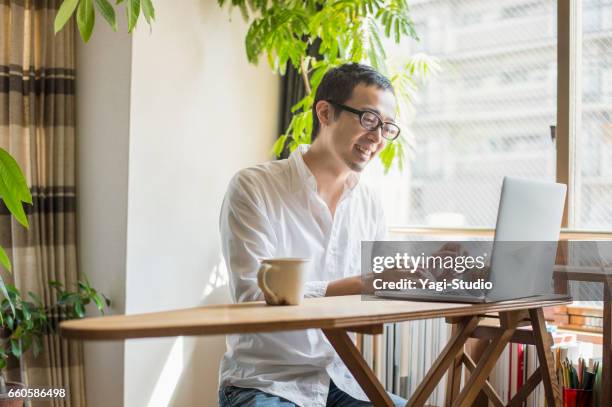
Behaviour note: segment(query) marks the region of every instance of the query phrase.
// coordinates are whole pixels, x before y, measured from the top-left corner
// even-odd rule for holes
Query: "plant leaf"
[[[27,185],[25,178],[16,160],[5,150],[0,147],[0,194],[9,210],[24,227],[28,228],[28,221],[21,202],[32,204],[32,197]]]
[[[95,303],[98,310],[104,313],[104,302],[102,298],[99,294],[98,295],[97,293],[93,295],[92,298]]]
[[[12,193],[6,190],[6,185],[0,179],[0,194],[7,208],[13,215],[18,222],[24,227],[29,228],[28,220],[24,210],[23,205]]]
[[[76,313],[79,318],[83,318],[85,315],[85,311],[82,303],[77,301],[76,303],[75,301],[74,308]]]
[[[394,158],[396,153],[396,147],[395,143],[388,143],[385,148],[381,151],[379,155],[380,159],[383,164],[385,174],[387,174],[391,167]]]
[[[18,323],[14,331],[11,335],[10,338],[13,339],[18,340],[22,335],[24,328],[23,330],[23,325]]]
[[[11,351],[13,355],[17,358],[19,358],[20,357],[22,353],[22,349],[21,344],[19,340],[15,340],[11,339],[10,341],[11,345]]]
[[[142,0],[142,9],[144,16],[146,20],[150,26],[151,22],[155,20],[155,10],[151,0]]]
[[[284,149],[286,140],[287,140],[287,135],[281,135],[276,141],[274,144],[273,148],[273,152],[276,157],[280,157]]]
[[[81,36],[84,42],[88,42],[91,36],[93,29],[95,21],[95,15],[93,5],[93,0],[81,0],[78,7],[77,14],[77,25]]]
[[[15,309],[14,304],[10,296],[6,285],[0,274],[0,289],[2,292],[11,309],[13,315],[15,315]]]
[[[54,33],[57,34],[64,26],[70,18],[74,12],[80,0],[64,0],[61,5],[54,21]]]
[[[126,10],[128,22],[128,32],[131,33],[135,27],[140,13],[140,0],[128,0],[128,2],[126,5]]]
[[[29,309],[28,308],[27,304],[22,304],[22,311],[23,317],[22,321],[27,321],[31,320],[31,314]]]
[[[107,307],[110,307],[111,305],[111,300],[103,294],[101,294],[105,301]]]
[[[4,249],[0,245],[0,263],[9,273],[13,271],[12,270],[11,262],[7,254]]]
[[[82,290],[86,292],[88,292],[90,288],[89,287],[86,283],[82,281],[78,281],[78,283],[77,284],[79,289]]]
[[[106,0],[95,0],[95,5],[98,10],[103,17],[108,23],[115,32],[118,28],[117,23],[115,11],[113,6]]]

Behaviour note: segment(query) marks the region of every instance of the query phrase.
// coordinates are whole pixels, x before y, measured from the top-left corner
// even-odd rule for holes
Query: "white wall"
[[[277,128],[278,80],[265,65],[254,67],[247,63],[243,45],[246,26],[237,12],[230,21],[228,11],[219,9],[215,2],[183,0],[180,8],[171,0],[156,0],[157,19],[151,33],[143,20],[134,36],[126,35],[122,12],[119,32],[114,33],[100,20],[89,43],[77,45],[78,197],[80,265],[95,285],[114,300],[112,313],[134,313],[194,306],[226,300],[226,278],[221,260],[218,233],[218,214],[227,182],[238,169],[270,158],[269,153]],[[85,342],[88,406],[216,405],[218,361],[224,349],[224,337],[135,340],[124,342]]]
[[[246,26],[237,12],[229,22],[229,14],[212,1],[184,0],[178,8],[175,1],[159,0],[155,2],[157,19],[151,33],[144,23],[133,36],[129,160],[128,219],[126,297],[126,313],[133,313],[189,307],[218,300],[223,294],[224,277],[222,272],[218,232],[219,209],[229,179],[239,168],[269,159],[269,153],[277,130],[278,80],[263,63],[257,68],[247,63],[244,45]],[[216,405],[218,362],[225,338],[212,338],[179,338],[127,341],[125,348],[124,406],[165,405]]]
[[[76,93],[77,113],[77,188],[79,256],[80,271],[87,274],[93,285],[113,300],[112,313],[125,313],[125,296],[128,180],[128,160],[130,108],[131,37],[123,33],[115,33],[102,22],[98,22],[93,36],[87,45],[78,40],[76,53],[77,77]],[[85,374],[88,406],[122,406],[123,398],[124,342],[85,342]]]

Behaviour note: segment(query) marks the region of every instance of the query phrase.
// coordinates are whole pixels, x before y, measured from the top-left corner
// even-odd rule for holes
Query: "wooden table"
[[[383,323],[444,317],[455,325],[449,341],[409,401],[407,406],[423,406],[446,371],[451,367],[451,385],[446,404],[453,406],[470,406],[480,391],[488,385],[486,380],[507,343],[512,339],[517,327],[528,323],[532,326],[541,367],[536,371],[535,378],[528,380],[522,392],[527,396],[539,381],[543,380],[548,406],[561,406],[561,396],[555,376],[550,337],[546,331],[542,308],[566,304],[570,301],[536,299],[472,305],[444,303],[376,300],[364,301],[361,296],[308,298],[299,306],[268,306],[261,302],[208,306],[171,311],[134,315],[109,316],[61,322],[60,333],[64,338],[94,340],[118,340],[134,338],[267,332],[320,328],[375,406],[393,406],[388,395],[353,343],[347,332],[357,332],[375,334],[382,332]],[[474,365],[466,385],[459,392],[459,380],[453,379],[452,372],[462,354],[464,344],[477,328],[482,315],[498,312],[501,326],[491,335],[491,341],[478,364]]]

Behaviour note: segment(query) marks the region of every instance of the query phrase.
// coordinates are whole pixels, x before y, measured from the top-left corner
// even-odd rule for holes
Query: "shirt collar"
[[[311,145],[301,144],[291,153],[289,159],[294,170],[292,180],[292,191],[296,191],[305,186],[314,191],[316,191],[316,185],[317,187],[316,179],[306,164],[303,159],[303,154],[307,152]],[[352,192],[359,182],[360,176],[357,172],[352,171],[347,178],[345,186],[345,193],[349,193]]]

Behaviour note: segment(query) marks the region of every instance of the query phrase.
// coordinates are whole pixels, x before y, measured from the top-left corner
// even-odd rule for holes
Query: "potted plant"
[[[9,357],[19,358],[31,348],[35,357],[42,351],[42,339],[43,335],[56,333],[58,322],[65,319],[81,318],[85,316],[85,307],[92,302],[102,314],[106,306],[110,306],[110,300],[92,288],[87,278],[77,283],[76,291],[68,291],[60,282],[54,281],[47,282],[57,293],[57,301],[46,308],[38,295],[30,291],[25,298],[13,284],[6,284],[0,273],[0,354],[0,407],[18,407],[23,405],[23,398],[9,397],[17,390],[24,390],[22,383],[7,383],[5,373]],[[32,205],[32,197],[24,175],[15,159],[4,149],[0,147],[0,197],[12,216],[23,226],[28,228],[29,224],[23,205],[28,204]],[[4,249],[0,246],[0,264],[7,272],[12,273],[11,261]]]
[[[25,387],[20,383],[11,382],[7,383],[4,373],[9,356],[13,355],[18,358],[26,351],[33,347],[34,354],[38,355],[42,347],[41,339],[47,324],[47,319],[44,308],[38,296],[30,292],[29,295],[32,301],[27,301],[23,299],[18,289],[11,284],[6,284],[5,288],[9,296],[4,298],[0,304],[0,320],[1,324],[0,347],[0,369],[2,373],[0,377],[0,393],[2,397],[0,401],[0,406],[21,406],[24,401],[13,397],[13,392],[21,390]]]
[[[106,307],[110,306],[110,300],[91,286],[87,278],[77,282],[76,291],[66,290],[62,284],[56,281],[50,281],[49,285],[57,292],[57,302],[46,308],[38,295],[32,292],[28,292],[26,298],[13,284],[5,284],[7,294],[0,303],[0,322],[1,326],[0,347],[0,407],[18,407],[23,405],[24,386],[20,383],[6,381],[5,371],[10,357],[18,359],[26,352],[31,350],[36,358],[41,353],[43,335],[56,334],[58,323],[63,320],[85,317],[85,307],[92,302],[103,315]]]

